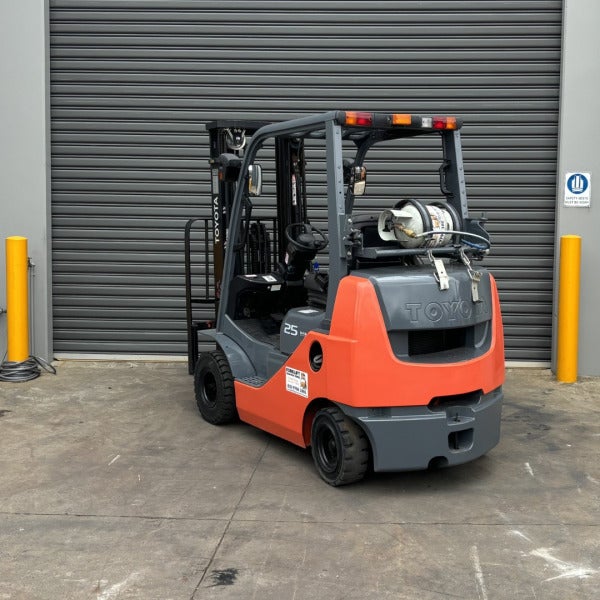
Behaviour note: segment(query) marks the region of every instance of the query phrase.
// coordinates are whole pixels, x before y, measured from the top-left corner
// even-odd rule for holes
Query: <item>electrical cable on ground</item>
[[[0,381],[15,382],[25,382],[37,378],[41,373],[41,369],[52,374],[56,375],[56,369],[50,363],[39,357],[31,356],[22,362],[3,361],[0,365]]]

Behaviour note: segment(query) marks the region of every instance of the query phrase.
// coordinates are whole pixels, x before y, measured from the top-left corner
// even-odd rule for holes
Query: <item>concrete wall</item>
[[[20,235],[28,238],[28,254],[34,266],[30,272],[30,303],[34,309],[30,325],[30,352],[45,359],[52,358],[51,329],[51,294],[49,158],[49,99],[47,75],[48,45],[48,0],[25,0],[13,1],[3,0],[0,5],[0,146],[0,308],[6,308],[5,237]],[[6,314],[0,316],[0,362],[6,350]]]
[[[579,358],[579,374],[585,376],[600,376],[600,355],[598,347],[600,336],[600,319],[598,312],[600,305],[600,179],[600,104],[598,97],[600,90],[600,62],[598,58],[599,42],[597,25],[600,21],[600,2],[596,0],[564,0],[560,130],[557,198],[557,217],[555,291],[558,284],[558,270],[559,240],[562,235],[573,234],[582,236],[582,247]],[[592,191],[591,206],[587,208],[565,206],[565,175],[571,172],[591,172]],[[553,315],[553,347],[556,348],[557,314],[557,304],[555,300]],[[553,355],[553,366],[556,366],[556,351]]]

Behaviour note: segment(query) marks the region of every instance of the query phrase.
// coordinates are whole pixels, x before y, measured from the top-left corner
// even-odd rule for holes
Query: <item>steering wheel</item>
[[[285,229],[284,234],[289,243],[297,250],[304,252],[318,252],[323,249],[328,245],[329,241],[327,237],[321,230],[310,224],[301,222],[289,224]],[[294,230],[301,228],[298,233]]]

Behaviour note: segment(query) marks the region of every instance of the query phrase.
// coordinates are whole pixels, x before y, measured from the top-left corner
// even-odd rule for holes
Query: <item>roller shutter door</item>
[[[280,119],[336,108],[355,108],[456,114],[464,118],[463,139],[468,190],[472,213],[486,212],[494,248],[486,263],[498,279],[503,307],[508,359],[546,361],[550,354],[561,19],[561,0],[531,1],[494,0],[436,1],[233,1],[225,3],[191,0],[50,0],[54,347],[57,355],[96,353],[121,354],[182,354],[186,352],[182,231],[188,217],[209,215],[208,138],[202,123],[218,118]],[[418,191],[419,180],[410,183]]]

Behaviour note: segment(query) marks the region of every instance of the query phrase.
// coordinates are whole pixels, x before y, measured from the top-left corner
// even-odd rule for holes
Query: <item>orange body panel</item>
[[[490,348],[484,355],[468,361],[444,364],[417,364],[400,361],[392,352],[378,299],[373,285],[366,279],[350,275],[340,281],[329,335],[310,331],[280,370],[262,387],[257,388],[235,381],[237,409],[242,420],[303,447],[309,445],[308,433],[304,429],[304,418],[307,407],[313,400],[323,398],[354,407],[387,407],[427,405],[434,396],[461,394],[478,390],[488,393],[502,385],[504,380],[504,360],[503,331],[496,283],[490,275],[492,290],[492,339]],[[286,366],[307,375],[305,395],[287,390]],[[313,341],[319,341],[323,350],[323,367],[317,372],[312,371],[309,362],[309,350]]]

